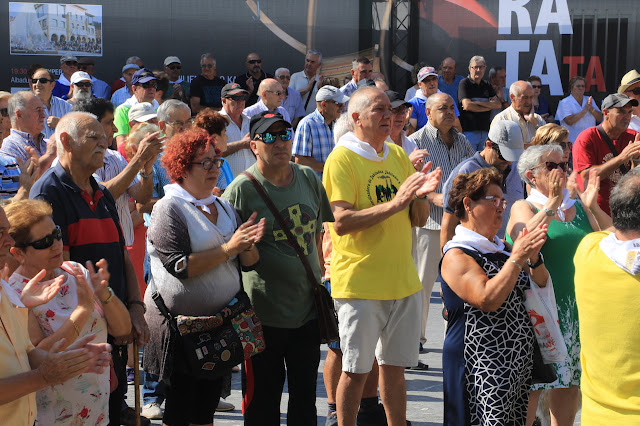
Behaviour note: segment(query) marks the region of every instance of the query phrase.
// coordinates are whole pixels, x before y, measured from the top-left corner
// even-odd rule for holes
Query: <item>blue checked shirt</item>
[[[43,132],[46,139],[50,138],[55,132],[55,129],[47,125],[47,121],[50,116],[61,118],[66,114],[70,112],[72,107],[68,102],[58,97],[52,96],[50,101],[51,105],[50,109],[44,106],[45,117],[44,122],[44,127]]]
[[[0,197],[3,199],[8,199],[13,197],[17,193],[19,186],[20,169],[14,157],[0,155]]]
[[[333,134],[332,125],[327,125],[324,118],[317,108],[315,111],[302,119],[299,124],[295,136],[293,146],[293,154],[301,156],[311,157],[320,162],[324,163],[333,149],[335,145]],[[322,173],[316,172],[319,178],[322,179]]]
[[[26,150],[26,146],[33,147],[40,157],[46,153],[47,141],[42,133],[39,134],[38,141],[35,141],[30,134],[15,129],[11,129],[10,135],[4,139],[0,150],[0,154],[16,158],[24,163],[29,159],[29,155]]]
[[[115,91],[111,97],[111,102],[113,103],[114,107],[117,107],[122,104],[132,96],[127,86],[125,86]]]

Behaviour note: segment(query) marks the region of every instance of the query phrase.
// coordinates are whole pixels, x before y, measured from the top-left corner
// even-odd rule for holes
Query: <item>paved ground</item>
[[[429,365],[429,371],[419,372],[408,371],[405,376],[407,384],[407,417],[414,426],[421,426],[442,425],[443,421],[442,364],[441,358],[444,335],[444,321],[441,315],[442,306],[439,294],[439,287],[437,283],[432,294],[428,326],[427,345],[429,353],[420,355],[420,360]],[[240,373],[235,373],[233,377],[232,392],[226,401],[235,405],[237,409],[231,412],[215,414],[215,425],[242,425]],[[322,377],[322,371],[327,349],[323,344],[322,351],[322,358],[318,374],[317,400],[318,426],[324,426],[327,409],[326,394]],[[281,412],[285,414],[288,400],[288,391],[286,383],[281,406]],[[134,405],[133,387],[129,386],[128,401],[130,407]],[[282,414],[281,424],[286,424],[286,415]],[[579,413],[574,425],[580,425]],[[161,425],[161,420],[151,422],[155,425]]]

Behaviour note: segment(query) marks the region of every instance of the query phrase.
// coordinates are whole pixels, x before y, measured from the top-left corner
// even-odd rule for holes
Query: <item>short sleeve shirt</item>
[[[305,111],[306,115],[312,113],[316,108],[315,98],[318,90],[318,86],[317,81],[314,86],[312,91],[300,96],[303,104],[303,109],[306,105]],[[304,71],[299,71],[291,75],[290,87],[294,89],[299,92],[303,90],[307,87],[309,83],[309,79]]]
[[[413,107],[412,111],[411,118],[417,120],[417,130],[418,130],[424,127],[428,121],[428,118],[426,112],[426,99],[424,95],[421,90],[416,92],[416,96],[409,101]],[[455,114],[456,118],[460,116],[458,106],[454,103]]]
[[[390,300],[399,299],[412,295],[422,288],[411,254],[412,230],[408,207],[381,222],[361,231],[340,235],[336,233],[332,224],[329,225],[333,247],[331,262],[331,291],[334,298],[351,298],[377,300]],[[343,146],[338,145],[330,155],[325,165],[323,180],[330,202],[344,201],[352,205],[355,210],[364,210],[390,201],[394,198],[403,182],[415,171],[408,157],[402,148],[394,144],[387,143],[389,151],[385,159],[380,162],[365,158]]]
[[[226,84],[225,80],[219,77],[210,80],[200,75],[195,78],[191,83],[190,90],[190,96],[199,98],[200,102],[200,106],[205,107],[218,108],[222,108],[221,97],[221,93],[222,87]]]
[[[296,90],[289,87],[287,89],[287,98],[282,101],[282,106],[288,113],[291,119],[294,120],[297,118],[302,117],[306,115],[303,102],[300,93]]]
[[[51,108],[47,108],[44,104],[44,110],[45,114],[44,125],[43,133],[47,139],[51,137],[55,132],[55,129],[51,127],[47,124],[47,119],[52,116],[55,117],[62,118],[63,116],[71,111],[71,104],[64,100],[55,96],[52,96],[50,101],[51,105]]]
[[[479,112],[475,112],[467,111],[462,108],[462,100],[469,99],[472,101],[487,101],[496,95],[492,86],[487,82],[482,80],[477,84],[468,77],[462,80],[458,87],[458,99],[460,110],[460,120],[462,128],[464,132],[471,131],[489,131],[491,111]]]
[[[585,114],[583,117],[572,125],[569,125],[563,120],[568,116],[579,113],[586,105],[589,97],[583,96],[582,103],[580,105],[573,95],[570,95],[560,101],[556,113],[556,118],[560,123],[561,125],[569,130],[569,142],[575,142],[579,134],[588,128],[596,126],[596,118],[590,113]],[[596,111],[600,111],[594,101],[591,103]]]
[[[602,137],[595,126],[582,132],[577,138],[573,146],[573,167],[575,171],[580,172],[593,166],[600,166],[615,157]],[[601,179],[597,202],[604,212],[610,215],[609,198],[612,189],[622,176],[621,169],[617,168],[608,178]],[[619,154],[628,145],[633,142],[637,132],[628,129],[617,139],[612,141],[614,146]],[[630,169],[630,164],[626,164],[627,169]]]
[[[243,280],[244,286],[261,321],[268,326],[286,328],[298,328],[315,317],[313,294],[303,265],[293,248],[288,244],[286,236],[258,193],[247,177],[241,174],[229,185],[222,197],[232,203],[238,212],[242,221],[246,221],[255,210],[258,214],[258,218],[267,218],[263,239],[256,245],[260,252],[260,262],[253,271],[243,272]],[[333,216],[324,188],[312,169],[290,162],[294,175],[292,182],[285,186],[276,186],[267,181],[255,165],[248,169],[263,186],[285,221],[289,223],[293,234],[302,248],[319,282],[321,275],[315,237],[321,231],[322,223],[334,221]]]
[[[296,132],[292,150],[294,155],[312,157],[317,161],[324,163],[335,146],[332,125],[327,125],[324,118],[317,108],[313,113],[301,120],[299,124]],[[319,178],[322,179],[322,173],[316,172]]]
[[[454,104],[457,105],[458,103],[458,91],[459,83],[465,78],[460,75],[455,75],[454,80],[451,84],[446,83],[442,75],[438,75],[438,89],[442,92],[449,94],[454,100]]]
[[[15,158],[0,154],[0,197],[4,199],[9,199],[16,195],[19,188],[20,169]]]

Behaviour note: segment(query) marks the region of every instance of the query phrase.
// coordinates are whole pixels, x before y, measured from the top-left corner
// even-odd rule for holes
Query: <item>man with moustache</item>
[[[248,91],[249,95],[246,104],[247,107],[251,106],[257,102],[259,94],[258,88],[262,81],[268,78],[273,78],[273,75],[267,73],[262,70],[262,60],[259,54],[253,52],[248,54],[245,61],[245,65],[247,69],[247,73],[236,76],[235,82],[241,85],[242,88]]]
[[[423,67],[418,73],[417,78],[419,89],[416,93],[415,97],[409,101],[413,108],[410,120],[410,125],[413,131],[419,130],[424,127],[428,120],[425,107],[426,100],[435,93],[439,92],[438,87],[438,76],[433,67]],[[460,115],[456,106],[455,111],[456,116],[454,126],[459,130],[461,130],[460,123],[457,117]]]
[[[87,73],[83,71],[76,71],[72,76],[70,81],[71,83],[71,94],[67,101],[72,105],[79,101],[87,100],[93,98],[92,89],[92,85],[91,76]]]
[[[516,81],[510,86],[509,95],[511,102],[510,106],[495,116],[492,122],[492,124],[499,120],[510,120],[516,122],[520,127],[523,133],[525,146],[526,149],[535,134],[538,127],[545,124],[544,120],[540,115],[535,113],[533,106],[533,88],[529,82],[523,81]]]
[[[182,66],[180,59],[176,56],[170,56],[164,59],[164,70],[168,77],[169,81],[169,87],[164,95],[164,99],[176,99],[186,103],[188,102],[190,87],[190,83],[181,76]]]

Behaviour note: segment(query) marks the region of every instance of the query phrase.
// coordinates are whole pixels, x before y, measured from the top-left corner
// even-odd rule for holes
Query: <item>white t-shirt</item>
[[[636,115],[632,115],[628,128],[634,130],[638,132],[640,132],[640,117]]]
[[[236,177],[256,162],[256,158],[251,150],[245,148],[225,157],[232,171],[234,178]],[[246,115],[242,114],[242,121],[240,129],[235,122],[231,118],[226,130],[226,134],[228,137],[228,143],[239,141],[250,131],[250,119]],[[220,115],[228,115],[224,108],[220,110]]]
[[[293,74],[291,78],[289,87],[291,87],[299,92],[305,89],[308,85],[310,80],[306,75],[304,71],[300,71]],[[316,108],[316,103],[315,99],[318,89],[318,83],[317,80],[311,93],[311,97],[309,101],[305,110],[306,114],[312,113]],[[305,93],[307,94],[301,95],[303,106],[303,108],[307,100],[309,93]]]
[[[561,125],[569,130],[569,141],[573,143],[581,132],[588,128],[596,126],[596,118],[590,113],[585,114],[583,117],[572,125],[568,125],[564,120],[565,117],[578,113],[586,106],[588,99],[587,95],[583,97],[581,106],[572,94],[559,102],[556,114],[556,119],[560,121]],[[595,102],[592,102],[594,109],[599,112],[600,111]]]

